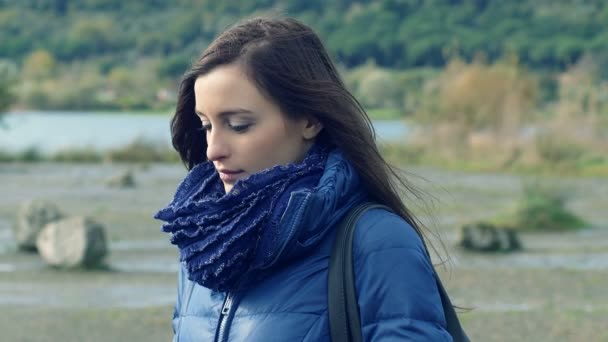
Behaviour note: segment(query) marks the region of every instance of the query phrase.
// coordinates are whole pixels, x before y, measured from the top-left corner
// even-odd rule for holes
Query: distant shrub
[[[15,86],[17,83],[17,73],[18,75],[17,66],[12,61],[0,59],[0,121],[1,119],[1,114],[11,106],[15,102],[16,98],[14,91]]]
[[[23,152],[18,153],[16,159],[20,161],[27,162],[38,162],[43,160],[44,159],[38,148],[34,147],[29,147],[22,151]]]
[[[385,108],[377,108],[379,109],[374,109],[366,110],[367,114],[369,115],[372,120],[395,120],[402,119],[403,117],[402,111],[398,110],[399,109]]]
[[[423,86],[427,80],[437,76],[439,72],[437,69],[429,68],[405,69],[391,69],[378,66],[372,61],[368,62],[358,67],[343,71],[345,82],[348,88],[362,104],[365,108],[370,110],[374,109],[391,110],[398,111],[400,117],[414,112],[420,105],[420,100],[422,93]]]
[[[531,182],[524,185],[522,196],[519,202],[511,212],[497,218],[498,222],[518,229],[532,231],[563,231],[583,228],[589,225],[584,220],[568,210],[565,206],[568,199],[571,195],[571,190],[541,184],[538,182]]]
[[[15,157],[14,154],[12,154],[0,149],[0,162],[10,162],[15,161]]]
[[[0,162],[11,162],[15,161],[28,162],[41,162],[46,161],[84,163],[109,162],[141,163],[158,162],[179,162],[179,155],[173,150],[167,147],[140,139],[138,139],[133,142],[125,146],[105,151],[98,151],[92,148],[87,147],[83,148],[71,148],[62,150],[50,155],[44,155],[36,147],[31,147],[16,153],[11,153],[0,149]]]
[[[424,159],[425,155],[425,151],[423,147],[418,145],[409,145],[397,143],[382,143],[379,147],[382,154],[386,159],[393,163],[398,164],[418,164]]]
[[[359,99],[368,107],[373,108],[397,108],[401,107],[401,91],[394,76],[390,71],[378,68],[373,69],[368,71],[360,80],[357,91],[359,95]]]
[[[351,70],[346,74],[345,79],[347,86],[354,94],[364,107],[369,109],[376,108],[402,108],[402,99],[403,89],[398,85],[394,70],[379,67],[372,61],[361,66]]]
[[[54,56],[48,51],[43,49],[39,49],[29,54],[23,63],[22,72],[23,77],[29,79],[45,79],[54,76],[56,72],[57,64]]]
[[[87,163],[100,162],[103,158],[101,153],[91,148],[82,148],[80,149],[68,149],[62,150],[54,154],[50,159],[54,161],[61,162],[76,162]]]
[[[541,161],[547,162],[553,165],[564,165],[568,164],[573,165],[584,156],[586,151],[584,147],[566,139],[562,136],[558,136],[554,134],[547,134],[545,135],[539,135],[535,140],[538,153]]]
[[[176,152],[168,148],[141,139],[137,139],[124,147],[110,150],[104,153],[104,160],[120,162],[175,162],[179,160],[179,157]]]
[[[559,115],[566,116],[596,116],[608,118],[608,82],[601,76],[602,65],[599,59],[591,55],[587,55],[582,58],[574,65],[564,72],[556,76],[559,88],[559,96],[556,106],[556,110]]]
[[[422,121],[435,123],[440,122],[460,123],[471,131],[488,129],[497,131],[519,127],[524,115],[533,112],[536,106],[539,88],[537,79],[516,62],[510,61],[501,61],[491,65],[478,61],[468,64],[458,59],[453,59],[437,78],[427,82],[425,91],[424,104],[417,113],[417,118]]]

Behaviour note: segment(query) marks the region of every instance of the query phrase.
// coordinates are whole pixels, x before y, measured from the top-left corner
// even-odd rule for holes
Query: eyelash
[[[237,133],[243,133],[247,131],[251,126],[253,124],[248,124],[234,125],[228,124],[228,127],[232,130]],[[199,130],[207,132],[211,130],[212,128],[211,124],[202,124],[202,126]]]
[[[211,124],[202,124],[200,128],[198,129],[201,131],[209,131],[211,128]]]
[[[240,125],[229,125],[230,128],[234,131],[238,133],[243,133],[247,131],[250,128],[251,124],[242,124]]]

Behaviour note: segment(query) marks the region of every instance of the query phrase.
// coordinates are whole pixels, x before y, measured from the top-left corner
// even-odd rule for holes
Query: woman
[[[170,204],[155,216],[165,222],[162,230],[171,234],[171,242],[179,248],[182,262],[173,325],[176,341],[329,341],[327,293],[327,268],[336,226],[348,211],[364,201],[382,203],[392,210],[370,209],[357,221],[353,248],[357,294],[364,341],[450,341],[432,266],[417,222],[401,201],[396,189],[399,178],[379,154],[369,119],[357,101],[346,89],[320,40],[310,28],[292,19],[257,19],[246,21],[224,32],[213,42],[185,75],[179,91],[177,108],[171,126],[174,146],[189,170]]]

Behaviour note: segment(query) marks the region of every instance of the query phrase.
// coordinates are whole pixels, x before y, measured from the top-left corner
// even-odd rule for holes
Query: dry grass
[[[502,61],[491,65],[478,61],[467,64],[455,58],[438,77],[426,83],[423,103],[414,116],[420,127],[411,134],[405,146],[392,145],[383,147],[389,159],[401,164],[427,164],[444,167],[474,170],[506,171],[601,176],[608,175],[608,95],[608,83],[597,78],[593,64],[587,61],[560,75],[557,79],[559,97],[555,102],[542,104],[538,101],[539,87],[537,78],[513,61]]]

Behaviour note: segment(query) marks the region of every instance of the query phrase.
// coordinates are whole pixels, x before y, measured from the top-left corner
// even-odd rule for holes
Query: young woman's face
[[[195,98],[195,109],[206,132],[207,148],[207,158],[212,161],[221,178],[226,192],[230,191],[237,180],[277,165],[301,161],[304,157],[321,128],[319,123],[309,119],[291,120],[271,101],[265,97],[247,77],[239,65],[225,65],[216,68],[197,79],[194,86]]]

